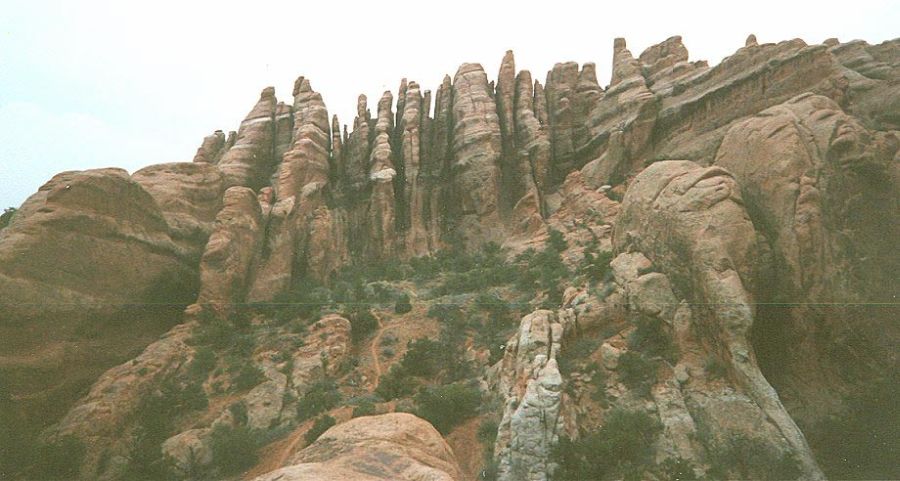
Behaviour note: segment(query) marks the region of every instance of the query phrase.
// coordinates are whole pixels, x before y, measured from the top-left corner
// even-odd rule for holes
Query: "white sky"
[[[373,111],[382,91],[396,90],[402,77],[418,81],[424,89],[436,89],[445,73],[452,75],[461,62],[480,62],[493,80],[505,50],[514,49],[518,69],[528,69],[541,81],[554,63],[563,61],[596,62],[600,84],[608,84],[613,38],[624,36],[633,54],[672,35],[681,34],[693,60],[707,59],[712,65],[742,46],[748,33],[755,33],[761,43],[799,37],[813,44],[834,36],[843,41],[859,38],[875,43],[900,36],[900,2],[886,0],[706,2],[669,1],[611,2],[553,0],[539,3],[458,0],[428,3],[389,1],[344,2],[202,1],[28,1],[0,0],[0,208],[18,205],[54,174],[64,170],[116,166],[132,171],[154,163],[191,160],[203,137],[216,129],[235,130],[264,87],[274,85],[279,99],[290,103],[293,80],[303,74],[324,97],[330,113],[337,113],[342,123],[352,123],[358,93],[366,93]]]

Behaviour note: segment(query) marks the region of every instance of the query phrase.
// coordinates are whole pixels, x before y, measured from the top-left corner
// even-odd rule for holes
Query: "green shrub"
[[[407,350],[400,363],[406,373],[415,376],[432,377],[437,375],[442,368],[446,347],[439,342],[426,338],[409,341],[407,345]]]
[[[567,375],[574,371],[587,360],[592,353],[596,350],[603,339],[598,337],[582,337],[573,342],[565,344],[558,358],[558,363],[559,369],[562,374]]]
[[[656,317],[643,315],[638,315],[634,322],[636,327],[629,336],[628,343],[630,349],[640,351],[649,356],[660,356],[672,362],[676,356],[675,350],[671,340],[671,336],[663,321]]]
[[[351,337],[353,342],[357,343],[365,339],[372,333],[378,329],[378,321],[374,314],[366,307],[358,305],[351,310],[345,312],[341,314],[351,322]]]
[[[256,435],[248,428],[244,426],[234,427],[223,425],[218,425],[213,430],[211,436],[211,446],[213,461],[222,475],[229,475],[241,472],[255,465],[258,459]]]
[[[307,445],[312,443],[320,437],[323,433],[336,424],[336,419],[328,415],[324,415],[316,419],[312,427],[304,435]]]
[[[36,479],[76,479],[84,456],[85,448],[81,440],[71,435],[67,435],[51,442],[38,444],[35,451],[36,462],[32,472]]]
[[[243,363],[238,371],[237,375],[232,380],[234,388],[240,391],[253,388],[263,382],[266,378],[261,369],[250,363]]]
[[[553,458],[560,466],[554,478],[568,480],[586,480],[603,479],[613,470],[628,471],[632,473],[651,463],[652,445],[662,426],[658,420],[642,412],[614,409],[607,413],[603,427],[596,432],[587,434],[576,440],[562,437],[553,452]]]
[[[656,363],[648,359],[639,352],[631,351],[627,351],[619,357],[617,370],[623,383],[628,387],[643,396],[648,395],[650,389],[657,379],[657,367]]]
[[[136,412],[135,431],[132,437],[128,456],[127,479],[151,480],[162,479],[171,479],[171,465],[162,457],[161,444],[174,433],[174,422],[176,418],[192,411],[207,408],[208,401],[201,385],[195,381],[185,385],[172,379],[167,379],[161,383],[157,391],[143,398]]]
[[[205,379],[210,371],[212,371],[216,364],[216,354],[212,349],[206,346],[197,348],[189,368],[189,373],[192,378],[200,380]]]
[[[711,478],[718,479],[734,478],[736,474],[740,479],[767,479],[790,480],[797,479],[802,473],[798,460],[789,452],[784,452],[760,439],[739,434],[726,439],[725,444],[714,449],[711,454],[711,465],[708,473]]]
[[[396,314],[402,314],[410,312],[412,308],[410,297],[406,292],[400,294],[397,299],[395,303],[394,310]]]
[[[476,414],[482,400],[481,393],[476,386],[460,383],[456,383],[442,386],[426,387],[420,390],[415,399],[417,407],[417,414],[424,419],[428,420],[440,433],[447,434],[455,426]]]
[[[390,368],[388,372],[381,376],[379,383],[374,392],[383,399],[387,401],[411,395],[415,390],[417,383],[416,379],[410,376],[401,365],[395,365]]]
[[[900,373],[896,368],[889,376],[868,383],[845,400],[846,409],[840,415],[831,417],[810,433],[816,433],[808,439],[828,479],[900,479],[900,429]]]
[[[18,209],[14,207],[10,207],[3,210],[5,211],[0,215],[0,230],[8,226],[11,222],[13,217],[16,213]]]
[[[326,379],[314,383],[298,401],[297,410],[297,418],[299,422],[313,417],[336,406],[341,401],[341,396],[334,381]]]
[[[697,479],[693,465],[690,461],[680,458],[670,458],[668,459],[660,465],[661,479],[665,481],[693,481]]]
[[[482,421],[479,427],[477,435],[479,440],[484,444],[492,446],[496,439],[498,432],[498,424],[496,420],[490,419]]]
[[[599,243],[594,239],[585,249],[583,253],[583,257],[577,269],[577,274],[585,277],[593,283],[610,280],[612,273],[610,266],[613,256],[612,251],[599,251]]]
[[[370,401],[366,400],[361,402],[353,408],[352,415],[353,418],[364,416],[370,416],[376,414],[376,407],[374,403]]]

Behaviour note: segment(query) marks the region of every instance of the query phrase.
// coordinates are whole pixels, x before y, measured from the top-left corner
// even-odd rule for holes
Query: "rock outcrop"
[[[150,451],[168,457],[181,474],[218,467],[212,440],[217,429],[293,432],[276,458],[278,469],[257,479],[457,479],[478,467],[483,449],[493,456],[500,480],[550,480],[562,466],[554,452],[561,439],[576,440],[602,429],[612,412],[635,412],[656,427],[645,462],[628,475],[664,479],[673,465],[701,476],[822,479],[828,462],[814,440],[853,406],[850,395],[890,378],[898,365],[896,312],[900,183],[900,41],[808,44],[800,39],[762,44],[751,34],[743,47],[714,67],[691,59],[681,37],[675,35],[635,56],[622,39],[615,39],[610,83],[602,89],[593,63],[558,62],[542,84],[516,68],[513,52],[505,54],[495,83],[478,64],[464,64],[432,93],[405,78],[396,93],[383,92],[372,116],[366,96],[359,96],[353,125],[343,127],[305,76],[295,80],[292,102],[279,102],[270,86],[235,132],[216,131],[203,140],[192,161],[154,165],[132,174],[114,168],[58,174],[26,201],[0,234],[0,369],[9,400],[45,441],[72,435],[85,442],[82,479],[117,479],[134,469],[143,400],[188,390],[206,405],[171,418]],[[402,271],[404,296],[415,304],[409,328],[432,322],[421,308],[455,283],[475,283],[492,288],[482,295],[511,296],[498,278],[464,277],[447,259],[477,251],[492,242],[535,282],[526,315],[498,358],[495,340],[514,331],[490,331],[491,340],[469,337],[460,349],[502,404],[498,424],[493,450],[463,446],[476,433],[475,420],[449,437],[461,461],[428,423],[405,413],[362,417],[337,425],[304,450],[299,440],[315,420],[299,418],[304,395],[324,386],[355,402],[372,395],[371,372],[378,382],[391,374],[386,364],[397,358],[383,319],[360,312],[366,293],[385,286],[348,281],[346,269]],[[405,271],[438,266],[455,271],[425,290]],[[470,276],[495,274],[480,253],[472,255]],[[742,450],[773,462],[722,463]],[[552,273],[563,301],[536,286]],[[380,404],[378,413],[408,407],[394,400]],[[473,322],[459,336],[494,327]],[[611,460],[609,476],[627,474]],[[655,346],[641,345],[649,328]],[[356,367],[363,358],[384,366]],[[440,254],[438,263],[413,259]]]
[[[459,481],[463,479],[453,453],[437,431],[428,423],[410,414],[397,413],[357,418],[329,429],[314,443],[290,459],[288,466],[257,478],[253,481],[297,480],[312,481],[326,481],[351,479],[365,481],[388,480],[411,481]]]

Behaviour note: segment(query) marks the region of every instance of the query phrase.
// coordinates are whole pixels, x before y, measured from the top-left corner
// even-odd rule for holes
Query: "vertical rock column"
[[[393,124],[393,116],[391,110],[391,106],[393,99],[390,92],[386,91],[379,102],[378,107],[378,116],[370,159],[369,179],[372,184],[368,218],[368,225],[369,233],[367,254],[373,259],[386,259],[395,253],[396,234],[394,180],[397,173],[394,167],[392,151],[390,141]]]
[[[274,167],[273,150],[273,145],[275,133],[274,122],[277,101],[275,97],[274,88],[268,87],[263,90],[257,103],[242,123],[238,131],[234,145],[223,154],[218,165],[224,176],[226,186],[245,186],[255,190],[267,184],[268,175]]]
[[[500,160],[502,145],[497,109],[483,68],[478,64],[463,64],[458,70],[454,78],[452,111],[454,123],[452,146],[453,158],[451,170],[452,179],[451,192],[448,199],[458,234],[462,237],[467,246],[477,246],[490,241],[502,242],[505,230],[502,225],[499,208],[499,194],[501,187]]]
[[[400,204],[404,208],[400,211],[408,217],[401,224],[409,229],[406,234],[406,254],[413,256],[421,256],[429,253],[428,229],[425,209],[427,192],[426,187],[427,181],[424,177],[421,167],[423,148],[421,140],[422,136],[421,125],[423,116],[422,109],[423,102],[418,84],[411,82],[408,86],[401,122],[398,126],[401,141],[398,156],[398,166],[402,166],[404,186],[397,192],[403,194]]]

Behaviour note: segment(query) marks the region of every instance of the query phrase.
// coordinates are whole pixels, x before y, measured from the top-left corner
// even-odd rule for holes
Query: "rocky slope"
[[[541,84],[505,54],[495,83],[478,64],[464,64],[432,93],[404,78],[396,95],[385,91],[373,116],[363,95],[351,130],[329,115],[322,98],[304,76],[296,80],[291,103],[280,102],[268,87],[235,133],[215,132],[203,140],[192,162],[154,165],[133,173],[112,169],[60,173],[25,202],[0,234],[0,318],[4,476],[16,479],[410,479],[449,480],[890,478],[900,476],[896,404],[898,259],[900,188],[900,41],[759,44],[754,36],[717,66],[691,60],[679,36],[634,54],[617,38],[609,85],[601,88],[594,64],[557,63]]]

